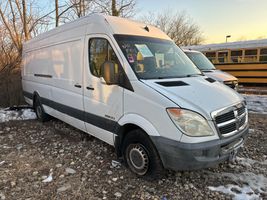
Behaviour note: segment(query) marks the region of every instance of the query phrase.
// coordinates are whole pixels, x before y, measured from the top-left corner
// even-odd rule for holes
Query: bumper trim
[[[191,170],[210,167],[220,163],[230,158],[231,154],[233,150],[237,151],[241,147],[245,140],[248,134],[248,126],[237,134],[231,137],[218,139],[210,141],[198,143],[184,143],[166,138],[159,136],[151,136],[151,138],[158,151],[160,157],[162,161],[165,168],[177,171],[178,170]],[[227,147],[233,146],[229,151],[222,151]]]

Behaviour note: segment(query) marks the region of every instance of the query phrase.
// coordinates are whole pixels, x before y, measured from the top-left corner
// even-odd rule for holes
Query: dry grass
[[[17,105],[25,104],[22,93],[21,74],[20,69],[16,69],[10,72],[8,71],[2,71],[0,74],[0,107],[5,107]]]

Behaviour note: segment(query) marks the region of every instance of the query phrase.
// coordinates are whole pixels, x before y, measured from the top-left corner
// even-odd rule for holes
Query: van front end
[[[162,137],[151,137],[152,140],[157,148],[162,161],[165,168],[175,170],[191,170],[205,168],[214,166],[227,160],[232,160],[240,149],[240,148],[244,143],[248,134],[248,112],[245,103],[242,102],[213,112],[211,114],[213,120],[203,122],[195,117],[191,117],[185,116],[186,119],[182,122],[184,120],[178,119],[183,117],[176,116],[177,122],[173,116],[171,117],[177,127],[177,131],[179,131],[183,134],[180,141],[177,141]],[[176,115],[181,115],[181,110],[177,108]],[[218,137],[215,139],[210,139],[216,136]],[[204,122],[204,126],[199,124]],[[206,131],[207,125],[210,126]]]
[[[137,115],[135,117],[144,119],[141,127],[142,131],[137,133],[132,131],[130,135],[126,134],[126,145],[123,145],[122,150],[125,154],[124,158],[132,171],[139,175],[143,175],[152,171],[157,172],[162,164],[165,169],[178,170],[190,170],[204,168],[213,166],[226,160],[233,159],[243,144],[248,133],[248,113],[245,102],[242,96],[232,89],[219,81],[204,75],[185,54],[181,49],[176,46],[173,42],[167,39],[143,36],[119,35],[114,36],[127,62],[127,66],[131,68],[136,77],[131,77],[130,80],[135,93],[125,92],[124,101],[124,108],[125,116],[129,113]],[[153,145],[149,142],[152,141]]]

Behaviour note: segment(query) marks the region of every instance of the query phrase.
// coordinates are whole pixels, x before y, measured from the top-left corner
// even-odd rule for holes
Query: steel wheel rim
[[[140,144],[130,144],[128,148],[128,162],[130,162],[130,167],[135,173],[139,175],[143,175],[147,173],[149,166],[149,158],[146,150],[144,146]]]

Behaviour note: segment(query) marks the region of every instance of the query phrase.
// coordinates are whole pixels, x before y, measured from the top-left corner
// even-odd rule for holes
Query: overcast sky
[[[225,35],[231,35],[231,38],[227,41],[233,41],[249,39],[267,38],[267,0],[137,0],[139,13],[141,15],[149,11],[154,12],[160,12],[167,9],[181,11],[186,11],[188,15],[190,15],[194,21],[196,23],[200,26],[207,43],[225,42]]]

